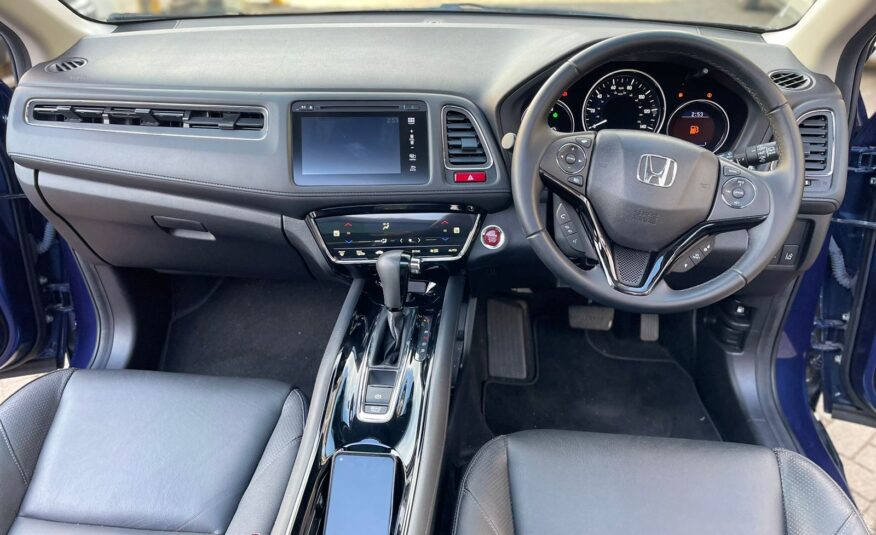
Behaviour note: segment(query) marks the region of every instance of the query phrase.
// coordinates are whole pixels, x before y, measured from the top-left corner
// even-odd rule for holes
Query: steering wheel
[[[560,281],[597,302],[632,311],[662,313],[693,309],[712,304],[742,289],[769,264],[789,233],[799,211],[803,190],[803,148],[795,117],[783,94],[761,69],[735,51],[698,35],[672,31],[638,33],[607,39],[582,51],[561,65],[541,87],[525,114],[517,135],[512,163],[512,191],[519,221],[534,251]],[[769,121],[777,145],[778,161],[772,171],[753,171],[717,157],[714,153],[682,140],[655,133],[626,130],[604,130],[597,132],[559,133],[549,128],[545,119],[561,92],[594,68],[614,59],[643,51],[685,55],[726,74],[745,89]],[[706,237],[747,228],[749,240],[747,250],[729,270],[697,286],[673,290],[664,279],[678,260],[687,257]],[[556,215],[559,221],[577,218],[599,265],[594,269],[581,268],[561,251],[548,230],[539,203],[544,186],[563,200]]]

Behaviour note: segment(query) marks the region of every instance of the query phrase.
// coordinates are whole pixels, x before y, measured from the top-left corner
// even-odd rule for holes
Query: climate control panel
[[[455,207],[439,211],[422,211],[395,212],[377,209],[369,213],[357,212],[341,213],[326,211],[311,214],[309,221],[327,256],[334,262],[340,264],[374,263],[380,255],[391,250],[403,250],[425,261],[454,261],[464,256],[470,246],[478,226],[480,215],[472,209]]]

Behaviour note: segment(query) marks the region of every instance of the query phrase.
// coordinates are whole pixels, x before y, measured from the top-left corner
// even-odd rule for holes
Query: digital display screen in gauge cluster
[[[682,139],[712,151],[718,150],[726,141],[729,131],[729,118],[723,108],[714,102],[707,100],[693,100],[685,103],[675,110],[668,121],[667,134],[677,138]]]

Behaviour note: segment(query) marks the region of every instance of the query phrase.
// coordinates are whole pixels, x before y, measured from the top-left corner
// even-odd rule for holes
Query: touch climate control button
[[[722,188],[722,198],[723,202],[732,208],[738,209],[745,208],[753,202],[756,196],[756,187],[751,181],[743,177],[736,177],[730,179],[725,182]]]

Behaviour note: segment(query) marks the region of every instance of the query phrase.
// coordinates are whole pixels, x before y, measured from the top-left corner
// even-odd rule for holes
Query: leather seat
[[[18,535],[43,534],[151,535],[168,532],[266,534],[271,531],[293,466],[304,424],[305,401],[301,393],[279,382],[139,371],[85,371],[60,370],[33,381],[0,406],[0,532]]]
[[[497,438],[485,445],[473,460],[462,482],[454,531],[459,535],[645,534],[658,535],[706,534],[715,535],[864,535],[869,533],[855,507],[832,479],[807,459],[792,452],[745,445],[560,431],[528,431]]]

